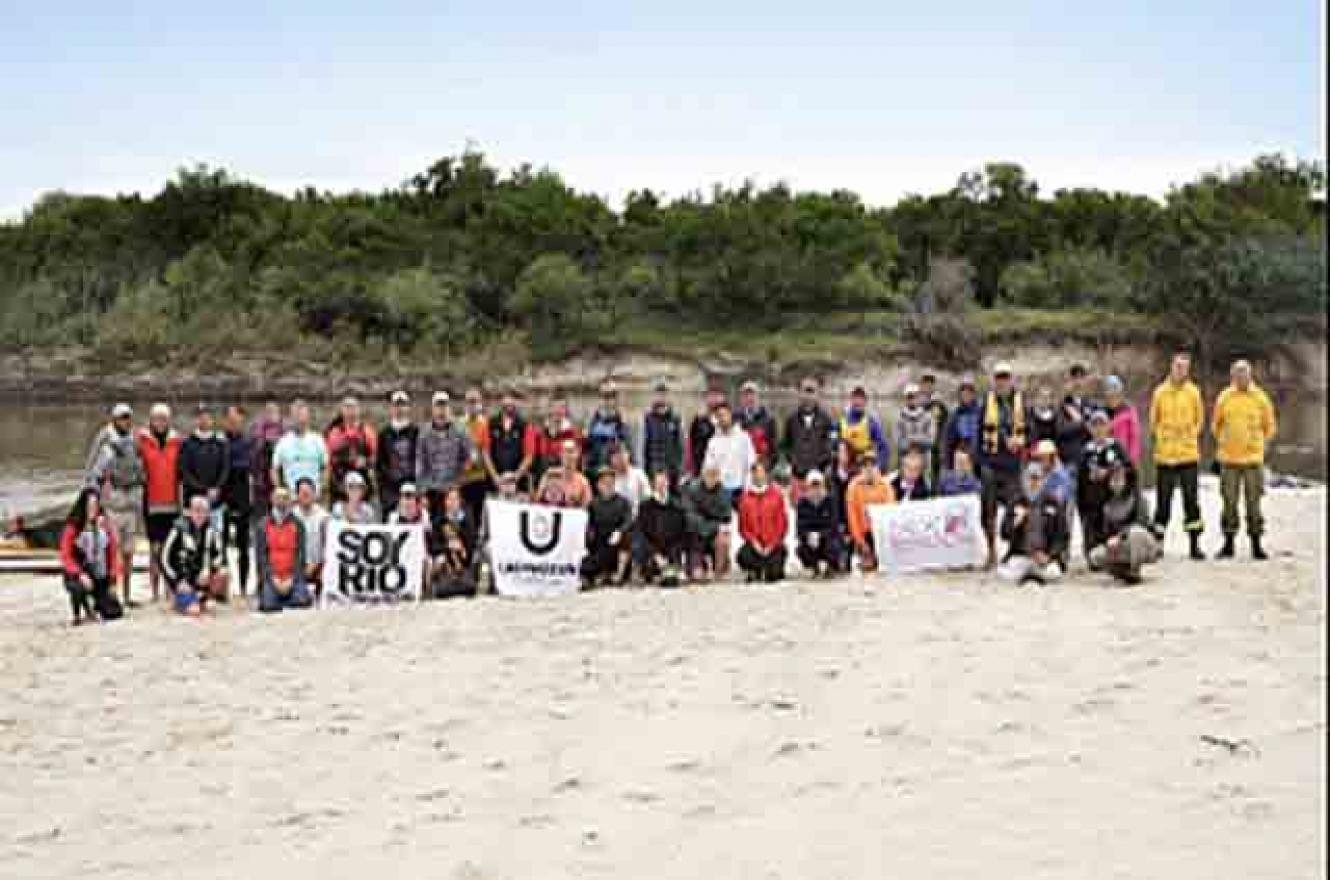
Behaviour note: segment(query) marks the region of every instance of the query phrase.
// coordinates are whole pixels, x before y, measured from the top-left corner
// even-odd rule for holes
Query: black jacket
[[[222,570],[226,563],[221,535],[208,523],[197,527],[189,516],[180,516],[166,538],[161,551],[161,562],[162,572],[168,583],[174,587],[182,584],[197,585],[201,575]]]
[[[714,488],[708,488],[700,477],[688,483],[684,490],[683,495],[688,528],[692,533],[705,538],[713,537],[720,528],[730,523],[733,512],[733,507],[730,495],[723,485],[718,482]]]
[[[653,406],[644,417],[643,446],[643,469],[650,476],[663,472],[669,474],[672,481],[677,479],[683,469],[684,453],[684,439],[681,421],[671,408],[659,413]]]
[[[1061,461],[1068,465],[1078,465],[1082,462],[1086,445],[1090,443],[1092,438],[1089,428],[1089,418],[1095,407],[1092,402],[1084,399],[1077,400],[1067,396],[1063,401],[1058,411],[1057,433],[1055,439]],[[1072,418],[1069,414],[1072,410],[1080,415],[1079,420]]]
[[[782,447],[789,461],[794,476],[801,479],[812,469],[828,472],[834,464],[838,429],[835,421],[820,405],[809,409],[799,408],[787,418]]]
[[[686,534],[686,516],[684,508],[674,496],[663,502],[653,496],[645,499],[639,504],[637,526],[652,554],[670,555],[682,549]]]
[[[616,493],[608,498],[603,497],[598,492],[588,509],[587,547],[594,548],[606,546],[611,535],[617,531],[626,537],[633,523],[631,504],[625,497]]]
[[[211,489],[224,490],[229,478],[230,468],[230,450],[223,433],[214,433],[205,437],[194,432],[182,442],[178,460],[180,480],[186,503],[193,496],[204,494]]]
[[[398,428],[389,423],[383,427],[379,433],[375,464],[379,487],[394,491],[402,485],[415,480],[415,470],[417,443],[419,435],[419,427],[413,422]]]
[[[822,536],[823,543],[828,543],[831,536],[837,533],[839,525],[839,515],[837,501],[828,493],[820,502],[814,502],[808,495],[801,498],[796,506],[796,529],[799,540],[803,544],[806,534],[817,533]]]
[[[690,424],[688,437],[692,474],[700,476],[706,455],[707,447],[716,430],[711,412],[697,414]]]
[[[773,465],[778,447],[779,438],[775,419],[765,407],[760,405],[751,412],[740,409],[734,411],[736,423],[750,434],[758,457],[769,468]]]
[[[248,510],[251,506],[252,493],[251,488],[251,470],[256,458],[257,442],[247,433],[234,434],[226,433],[226,439],[228,450],[228,476],[223,496],[224,503],[231,509],[241,511]]]
[[[909,500],[927,500],[933,496],[932,489],[926,476],[921,476],[915,483],[910,492],[906,493],[903,487],[903,481],[899,472],[895,472],[888,478],[898,503]]]

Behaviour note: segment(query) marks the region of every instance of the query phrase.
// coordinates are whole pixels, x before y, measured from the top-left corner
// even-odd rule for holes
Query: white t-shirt
[[[757,456],[749,434],[737,425],[732,425],[727,434],[718,429],[708,442],[703,468],[715,466],[719,469],[722,484],[731,491],[741,489],[746,485],[751,467]]]
[[[615,473],[615,488],[617,493],[627,499],[630,503],[634,517],[636,516],[640,502],[651,495],[650,481],[643,470],[630,466],[627,473]]]

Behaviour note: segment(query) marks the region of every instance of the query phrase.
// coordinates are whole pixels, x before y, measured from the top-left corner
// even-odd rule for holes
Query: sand
[[[412,609],[343,610],[262,617],[232,608],[202,623],[148,609],[117,625],[68,629],[63,592],[55,578],[0,580],[0,878],[132,877],[729,878],[1303,878],[1325,876],[1325,493],[1318,489],[1271,492],[1268,501],[1273,561],[1195,564],[1180,559],[1180,534],[1145,586],[1122,590],[1086,573],[1057,588],[1010,588],[978,574],[660,591],[608,591],[542,602],[460,601]],[[1217,521],[1212,486],[1206,489],[1207,521]]]

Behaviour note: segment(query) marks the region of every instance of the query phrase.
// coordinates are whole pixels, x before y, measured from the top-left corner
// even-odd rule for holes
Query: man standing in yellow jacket
[[[1176,489],[1181,488],[1184,511],[1184,528],[1189,538],[1191,559],[1200,561],[1206,558],[1198,543],[1203,530],[1198,491],[1200,437],[1204,429],[1204,406],[1200,390],[1190,378],[1191,359],[1189,354],[1180,352],[1174,356],[1168,378],[1155,389],[1150,410],[1150,426],[1157,479],[1157,499],[1155,521],[1161,536],[1166,530],[1171,517],[1172,498]]]
[[[1215,405],[1212,428],[1217,444],[1217,458],[1221,468],[1221,493],[1223,501],[1221,524],[1225,541],[1217,558],[1230,560],[1234,555],[1234,540],[1239,527],[1239,495],[1245,504],[1247,530],[1251,543],[1253,560],[1264,560],[1268,558],[1261,544],[1264,522],[1259,508],[1264,486],[1264,462],[1266,445],[1276,434],[1276,420],[1273,406],[1267,394],[1253,382],[1251,365],[1245,360],[1238,360],[1231,367],[1231,385],[1220,394]]]

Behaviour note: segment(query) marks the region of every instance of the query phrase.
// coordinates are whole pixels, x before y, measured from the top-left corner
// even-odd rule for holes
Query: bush
[[[592,282],[574,260],[563,254],[545,254],[532,261],[519,276],[509,310],[528,332],[533,351],[542,356],[553,356],[579,344],[592,341],[611,326],[606,304]]]
[[[1124,307],[1132,300],[1133,286],[1129,273],[1118,261],[1105,252],[1093,250],[1072,250],[1055,252],[1043,258],[1012,264],[1001,275],[1001,291],[1004,299],[1015,305],[1031,308],[1069,308],[1087,306],[1111,309]]]
[[[948,366],[969,367],[977,363],[981,355],[981,335],[969,313],[974,297],[973,279],[975,273],[967,261],[950,258],[936,258],[930,262],[928,276],[917,291],[910,308],[901,320],[901,338],[912,347],[920,360]]]

